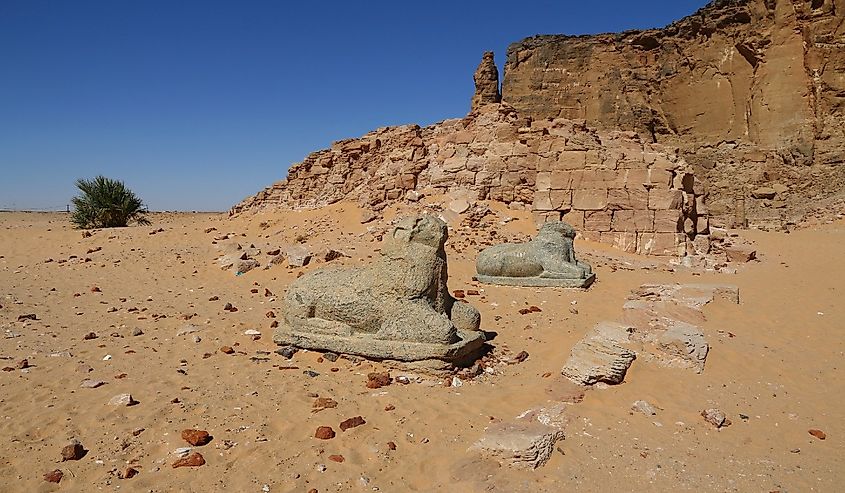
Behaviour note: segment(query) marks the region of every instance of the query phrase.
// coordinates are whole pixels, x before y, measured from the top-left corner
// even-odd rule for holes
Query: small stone
[[[395,451],[397,447],[396,443],[392,441],[388,441],[387,444],[388,449],[392,451]]]
[[[98,338],[98,335],[94,332],[89,332],[83,336],[83,340],[92,340]]]
[[[203,430],[191,429],[186,429],[181,432],[182,439],[194,446],[201,446],[205,445],[210,442],[212,438],[207,431]]]
[[[249,329],[244,332],[245,335],[254,336],[260,336],[261,334],[261,332],[257,330],[253,329]]]
[[[338,404],[332,398],[324,397],[317,397],[312,407],[316,410],[321,410],[331,408],[336,408]]]
[[[181,447],[174,450],[173,454],[179,457],[185,457],[193,451],[192,447]]]
[[[118,473],[119,480],[120,479],[130,479],[136,476],[139,472],[138,470],[132,467],[128,467],[123,471]]]
[[[108,404],[112,406],[116,406],[120,407],[125,406],[132,406],[138,404],[138,401],[135,401],[132,396],[128,393],[124,393],[116,395],[109,400]]]
[[[731,423],[723,412],[717,409],[706,409],[701,412],[702,417],[709,423],[717,428],[725,427],[730,425]]]
[[[29,320],[37,320],[37,318],[36,314],[22,314],[17,317],[17,321],[19,322]]]
[[[90,292],[95,293],[101,292],[101,290],[100,288],[96,286],[92,286],[90,289]]]
[[[366,386],[368,388],[373,389],[377,389],[386,386],[390,385],[392,382],[389,372],[374,372],[367,375],[368,380]]]
[[[345,458],[341,455],[331,455],[327,458],[329,458],[329,460],[339,463],[341,463],[345,461]]]
[[[343,431],[356,427],[360,426],[366,423],[362,416],[358,416],[347,419],[340,423],[340,429]]]
[[[392,404],[388,404],[390,405],[385,406],[384,411],[388,412],[396,409],[394,405]]]
[[[457,299],[462,299],[466,297],[466,295],[465,291],[461,290],[455,290],[453,293],[453,297]]]
[[[55,483],[59,483],[63,477],[63,472],[58,469],[45,473],[43,477],[45,481]]]
[[[198,452],[194,452],[186,457],[180,458],[172,464],[172,468],[189,467],[198,467],[204,465],[206,462],[203,456]]]
[[[323,353],[323,357],[327,360],[331,362],[336,362],[339,357],[339,355],[335,353],[329,352]]]
[[[517,363],[521,363],[525,361],[529,356],[529,353],[523,350],[515,356],[512,359],[509,363],[513,364]]]
[[[82,381],[80,387],[85,388],[97,388],[103,385],[107,384],[107,382],[100,380],[89,380],[87,379]]]
[[[220,352],[224,353],[225,354],[233,354],[235,351],[232,347],[228,346],[224,346],[220,348]]]
[[[287,359],[291,359],[297,351],[297,348],[290,346],[284,346],[274,351],[278,354],[282,356]]]
[[[646,401],[642,400],[636,400],[632,405],[632,410],[638,412],[642,413],[646,415],[656,415],[657,411],[651,404]]]
[[[334,438],[336,434],[332,428],[327,426],[321,426],[317,428],[315,434],[315,438],[326,440]]]
[[[77,441],[74,441],[64,447],[61,452],[62,457],[62,461],[74,460],[78,460],[82,458],[86,453],[86,451],[82,445],[82,444]]]
[[[304,373],[303,374],[312,378],[315,378],[321,374],[317,372],[312,370],[306,370],[302,372]]]
[[[132,336],[140,336],[144,334],[144,333],[141,329],[136,327],[137,328],[134,328],[132,332]]]
[[[28,359],[23,359],[19,361],[18,361],[16,365],[17,369],[25,369],[30,367],[31,366],[29,363]]]
[[[826,439],[826,435],[822,430],[816,429],[811,429],[807,432],[809,432],[809,434],[820,440],[824,440]]]

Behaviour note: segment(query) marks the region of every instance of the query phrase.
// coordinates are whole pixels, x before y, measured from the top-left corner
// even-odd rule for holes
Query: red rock
[[[542,310],[540,307],[532,305],[528,308],[530,312],[534,313],[538,313],[543,311]]]
[[[273,320],[270,325],[270,328],[277,328],[279,324],[280,323],[276,320]]]
[[[369,373],[367,377],[368,379],[366,387],[371,389],[375,389],[390,385],[392,383],[392,379],[388,372],[372,372],[374,373]]]
[[[266,297],[271,297],[275,295],[270,291],[270,290],[265,288],[264,295]]]
[[[30,367],[30,365],[27,359],[23,359],[19,361],[18,361],[16,367],[17,365],[17,369],[25,369]]]
[[[330,460],[339,463],[341,463],[345,461],[345,458],[341,455],[331,455],[327,458]]]
[[[45,481],[55,483],[59,483],[63,477],[63,472],[58,469],[45,473],[43,477]]]
[[[809,434],[820,440],[825,440],[826,438],[826,434],[822,431],[818,429],[809,429]]]
[[[520,363],[524,361],[529,357],[529,353],[526,352],[526,351],[522,351],[516,355],[513,359],[514,362]]]
[[[343,431],[356,427],[360,426],[366,423],[362,416],[358,416],[347,419],[340,423],[340,429]]]
[[[94,293],[101,292],[101,289],[99,287],[95,286],[94,286],[90,288],[90,292]]]
[[[203,456],[199,452],[195,452],[185,457],[179,459],[172,464],[172,468],[189,467],[198,467],[204,465],[206,462]]]
[[[456,290],[455,292],[454,290],[453,296],[458,299],[460,299],[465,298],[466,294],[465,291],[461,290]]]
[[[219,350],[225,354],[232,354],[235,352],[233,348],[229,346],[224,346],[220,348],[221,349]]]
[[[309,490],[308,489],[308,493],[318,493],[318,490],[314,488],[313,488]]]
[[[79,442],[74,442],[67,445],[62,449],[61,453],[62,457],[62,461],[74,460],[78,460],[85,456],[86,452],[84,448]]]
[[[315,438],[326,440],[334,438],[336,435],[334,431],[331,427],[325,426],[321,426],[316,429]]]
[[[522,308],[524,309],[520,309],[519,312],[522,315],[526,315],[532,312],[531,311],[529,308]]]
[[[132,467],[127,467],[123,472],[119,472],[118,475],[119,479],[130,479],[137,475],[139,471]]]
[[[387,442],[388,449],[392,451],[396,450],[397,446],[396,446],[395,442],[391,441],[389,442]]]
[[[265,315],[266,318],[276,318],[276,314],[271,310],[272,311],[268,311]]]
[[[388,412],[394,410],[395,410],[395,406],[391,404],[385,406],[384,410]]]
[[[197,446],[201,446],[205,445],[210,442],[212,438],[207,431],[203,430],[191,429],[186,429],[181,432],[181,437],[187,442],[192,445]]]
[[[467,290],[466,293],[467,295],[472,296],[476,296],[480,295],[480,292],[477,290],[472,289],[474,290]]]

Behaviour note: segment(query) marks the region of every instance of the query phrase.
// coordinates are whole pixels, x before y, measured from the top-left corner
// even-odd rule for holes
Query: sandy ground
[[[230,218],[211,214],[154,214],[152,226],[98,231],[88,239],[70,227],[65,214],[0,213],[0,367],[12,367],[25,358],[32,367],[0,372],[0,491],[231,491],[246,492],[423,491],[841,491],[845,482],[845,381],[842,377],[845,317],[845,222],[789,233],[743,232],[756,243],[761,261],[745,265],[736,275],[671,272],[668,268],[612,267],[602,248],[579,241],[575,246],[595,262],[599,281],[588,291],[475,286],[471,279],[476,249],[457,234],[448,247],[451,289],[484,289],[468,300],[482,311],[484,329],[498,334],[492,342],[495,354],[530,353],[522,364],[498,366],[496,373],[450,388],[435,378],[373,390],[365,388],[366,374],[383,366],[342,358],[332,363],[315,352],[300,351],[290,361],[274,353],[268,311],[281,312],[279,300],[298,272],[322,267],[319,262],[299,270],[280,266],[236,276],[217,267],[214,237],[232,231],[242,243],[285,244],[302,235],[314,250],[329,245],[352,256],[334,262],[351,265],[367,261],[377,244],[351,205],[336,205],[327,210]],[[569,408],[566,436],[546,466],[535,471],[514,470],[466,451],[492,422],[509,419],[572,391],[558,374],[572,346],[598,321],[619,319],[626,294],[644,282],[719,282],[739,285],[741,305],[711,304],[705,310],[711,351],[703,374],[635,361],[622,385],[587,392],[583,402]],[[175,449],[189,445],[179,435],[184,428],[208,429],[214,440],[198,449],[208,463],[198,468],[172,468]],[[724,410],[734,424],[716,431],[698,413],[712,406]],[[61,448],[75,437],[89,451],[81,460],[61,462]],[[643,398],[660,408],[656,417],[630,412],[631,402]],[[502,227],[510,235],[534,230],[526,215]],[[109,398],[128,391],[139,404],[129,407],[108,406]],[[315,396],[334,398],[338,407],[312,413]],[[341,433],[340,421],[361,415],[367,424]],[[332,426],[338,435],[329,441],[313,438],[317,426]],[[42,475],[57,468],[65,474],[59,484],[45,482]],[[130,479],[117,478],[130,465],[140,473]],[[107,382],[98,388],[79,387],[85,379]],[[521,316],[518,310],[531,304],[543,311]],[[826,432],[825,441],[807,434],[813,428]],[[262,332],[257,340],[243,333],[250,328]],[[237,313],[222,310],[226,302],[238,308]],[[38,319],[17,321],[24,314],[35,314]],[[176,336],[189,325],[197,332]],[[221,353],[221,346],[232,346],[234,354]],[[328,459],[341,454],[343,463]]]

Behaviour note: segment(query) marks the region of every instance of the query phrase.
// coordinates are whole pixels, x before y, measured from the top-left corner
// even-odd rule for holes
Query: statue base
[[[507,286],[528,287],[551,287],[574,288],[586,289],[593,283],[596,277],[594,272],[584,279],[560,278],[536,277],[506,277],[477,275],[473,278],[481,283]]]
[[[468,366],[484,353],[485,334],[480,331],[458,331],[459,341],[452,344],[442,344],[376,339],[371,334],[351,335],[341,335],[295,330],[283,322],[274,334],[273,342],[279,345],[288,345],[304,349],[323,351],[360,356],[368,359],[397,361],[405,363],[426,362],[439,366]]]

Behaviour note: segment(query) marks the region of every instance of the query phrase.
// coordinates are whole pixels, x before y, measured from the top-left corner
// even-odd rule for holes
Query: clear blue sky
[[[485,50],[493,50],[501,72],[508,44],[534,34],[581,34],[663,26],[704,6],[705,0],[666,0],[639,2],[629,0],[579,1],[365,1],[283,2],[279,1],[155,0],[0,0],[0,208],[62,208],[76,192],[73,181],[101,174],[124,181],[154,210],[223,210],[286,175],[287,167],[335,140],[359,136],[379,126],[409,123],[428,124],[466,114],[473,89],[472,74]]]

